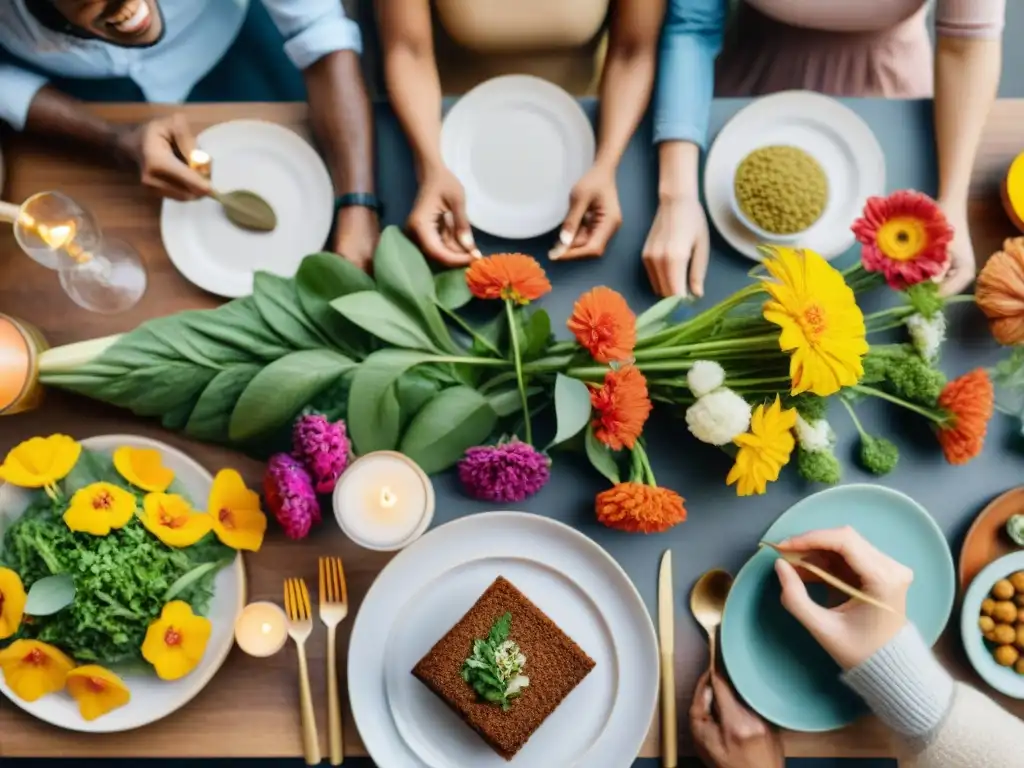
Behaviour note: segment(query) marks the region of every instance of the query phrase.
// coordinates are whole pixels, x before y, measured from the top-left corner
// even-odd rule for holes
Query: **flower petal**
[[[86,665],[72,670],[67,677],[67,690],[77,702],[83,719],[90,722],[129,703],[131,696],[129,689],[122,679],[112,672],[97,665]]]
[[[50,485],[64,478],[76,464],[81,453],[81,446],[69,436],[58,434],[47,437],[34,437],[16,446],[9,452],[0,468],[0,479],[20,487],[39,488]]]
[[[24,614],[24,610],[27,598],[23,583],[18,574],[11,569],[0,567],[0,640],[4,640],[13,636],[19,630]]]
[[[174,494],[152,493],[144,497],[143,506],[144,510],[140,517],[145,527],[165,544],[172,547],[181,548],[192,546],[212,530],[212,520],[209,515],[195,512],[183,497]]]
[[[137,448],[125,446],[116,449],[113,455],[114,466],[124,479],[134,486],[149,492],[165,492],[173,481],[175,476],[173,471],[163,465],[161,453],[157,449]]]

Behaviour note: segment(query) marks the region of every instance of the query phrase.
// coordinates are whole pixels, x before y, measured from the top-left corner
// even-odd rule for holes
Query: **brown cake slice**
[[[507,760],[511,760],[543,722],[580,683],[595,666],[595,662],[571,639],[509,581],[499,576],[454,627],[440,639],[411,672],[438,696],[484,738],[495,751]],[[506,612],[512,616],[509,639],[517,643],[526,660],[522,673],[529,678],[529,684],[505,711],[500,705],[483,701],[461,674],[464,662],[472,654],[475,640],[487,638],[492,627]]]

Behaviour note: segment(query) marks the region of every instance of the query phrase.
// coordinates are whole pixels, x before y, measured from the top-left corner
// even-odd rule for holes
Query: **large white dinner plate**
[[[206,291],[225,297],[240,297],[252,292],[254,271],[263,270],[285,277],[293,277],[303,257],[323,249],[333,221],[333,187],[327,168],[313,147],[291,130],[275,124],[253,120],[240,120],[219,124],[205,130],[197,138],[197,145],[212,157],[212,186],[220,192],[244,189],[260,194],[274,209],[278,224],[273,232],[250,232],[233,225],[227,218],[220,204],[209,198],[186,203],[165,199],[161,217],[161,235],[170,259],[184,277]]]
[[[595,139],[592,125],[577,101],[561,88],[540,78],[524,75],[509,75],[492,79],[468,91],[448,112],[443,123],[441,142],[444,162],[464,186],[469,221],[476,227],[497,236],[512,239],[526,239],[550,232],[560,225],[568,212],[570,190],[595,161]]]
[[[822,166],[828,177],[829,196],[825,211],[816,223],[801,236],[796,246],[814,250],[827,259],[832,259],[847,250],[855,242],[850,226],[859,217],[868,197],[885,193],[885,156],[870,128],[856,113],[833,98],[809,91],[787,91],[758,99],[737,113],[718,134],[707,156],[704,180],[706,209],[717,229],[729,245],[750,259],[761,260],[757,247],[763,243],[740,222],[733,211],[731,199],[735,170],[747,154],[760,147],[775,145],[795,146],[811,154]]]
[[[167,717],[190,702],[212,679],[228,657],[234,642],[234,624],[245,603],[245,573],[243,559],[238,555],[233,566],[222,569],[215,579],[215,590],[208,616],[212,623],[212,632],[203,660],[191,674],[175,682],[160,681],[155,675],[131,670],[119,670],[131,693],[130,704],[90,722],[83,719],[74,700],[65,693],[48,695],[30,704],[16,697],[0,678],[0,693],[28,713],[52,725],[72,731],[106,733],[127,731],[147,725]],[[132,435],[111,435],[87,438],[80,441],[87,449],[110,454],[119,446],[157,449],[161,452],[164,465],[175,472],[176,479],[193,503],[204,509],[212,484],[211,474],[186,454],[159,441]],[[0,487],[0,537],[9,524],[19,517],[28,503],[28,494],[13,486],[3,483]]]
[[[605,551],[584,535],[563,524],[540,516],[515,512],[490,512],[463,518],[433,530],[394,558],[373,584],[356,617],[349,651],[348,676],[352,713],[366,748],[379,768],[489,768],[507,765],[522,767],[625,766],[633,763],[651,724],[658,694],[659,662],[656,639],[649,612],[626,574]],[[499,575],[505,576],[585,650],[596,662],[595,668],[542,725],[511,763],[507,763],[410,673],[416,662],[450,629]]]

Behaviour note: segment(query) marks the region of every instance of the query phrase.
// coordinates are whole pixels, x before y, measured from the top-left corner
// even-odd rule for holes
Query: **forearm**
[[[1001,41],[997,39],[976,39],[939,36],[936,51],[936,81],[934,109],[936,144],[939,172],[939,198],[948,202],[966,204],[974,160],[984,126],[997,91],[1001,65]]]
[[[418,50],[405,46],[398,46],[386,54],[385,69],[385,81],[391,104],[410,144],[416,165],[417,174],[421,179],[426,171],[443,164],[440,146],[441,118],[441,89],[434,56],[431,51]]]
[[[81,102],[60,92],[48,84],[38,91],[30,105],[24,129],[26,133],[42,136],[96,151],[102,156],[119,163],[133,162],[137,159],[128,145],[129,127],[111,124],[91,111]]]
[[[658,145],[659,157],[659,200],[672,200],[698,196],[698,174],[700,147],[692,141],[681,140],[665,141]]]
[[[604,68],[600,93],[599,141],[595,163],[612,169],[616,168],[648,105],[652,91],[656,67],[656,39],[648,45],[622,47],[622,50],[611,49]]]
[[[358,55],[349,49],[326,55],[305,69],[304,74],[310,107],[310,117],[313,130],[331,172],[336,193],[375,192],[374,163],[374,141],[372,109],[361,73]]]

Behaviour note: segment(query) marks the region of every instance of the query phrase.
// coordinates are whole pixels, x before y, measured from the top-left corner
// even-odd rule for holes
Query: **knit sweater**
[[[878,717],[900,737],[900,768],[1021,768],[1024,764],[1024,723],[1008,713],[991,700],[971,687],[955,682],[935,658],[915,628],[909,624],[891,642],[863,663],[843,674],[843,681],[865,700]]]

